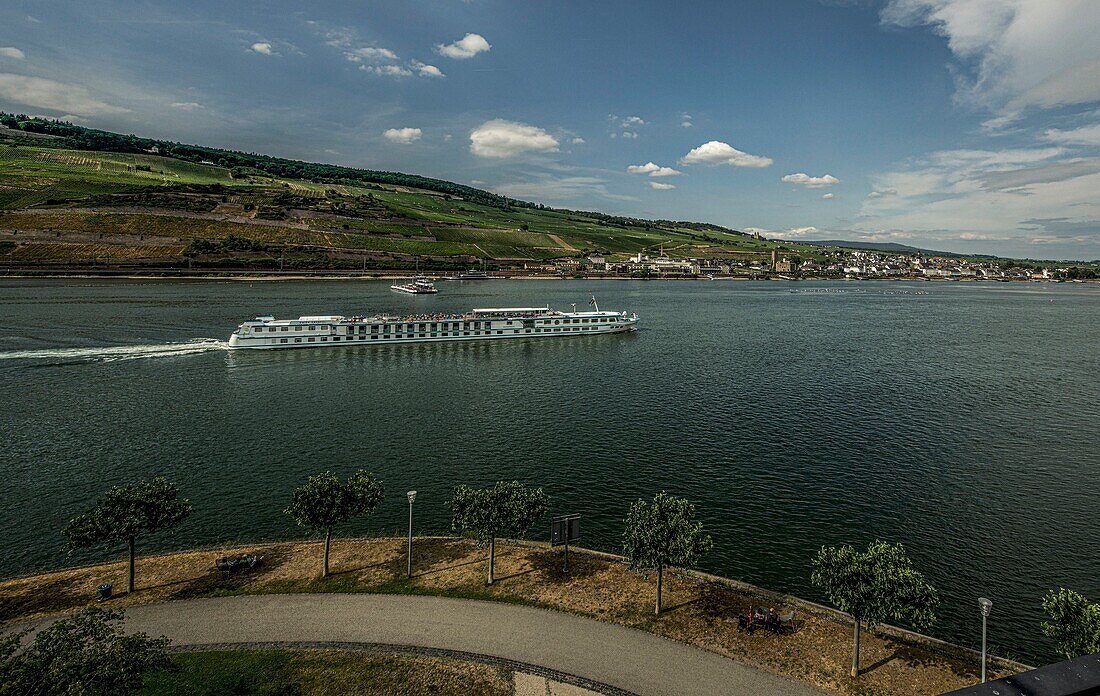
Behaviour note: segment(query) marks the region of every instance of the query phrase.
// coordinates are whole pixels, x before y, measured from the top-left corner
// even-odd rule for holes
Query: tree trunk
[[[663,566],[657,566],[657,588],[656,593],[655,614],[659,615],[662,609],[663,570]]]
[[[488,570],[488,584],[493,584],[494,580],[495,543],[495,537],[492,537],[490,543],[489,567]]]
[[[329,573],[330,543],[331,545],[331,528],[327,528],[324,549],[322,577],[327,577]]]
[[[853,678],[858,677],[860,665],[859,664],[860,642],[860,621],[857,617],[854,622],[854,641],[852,658],[851,675]]]
[[[128,538],[128,578],[127,593],[133,593],[135,589],[135,540],[133,536]]]

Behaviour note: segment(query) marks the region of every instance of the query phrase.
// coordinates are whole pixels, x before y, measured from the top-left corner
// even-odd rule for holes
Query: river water
[[[1040,596],[1061,585],[1100,598],[1100,285],[1059,284],[496,281],[442,283],[437,297],[398,296],[383,282],[278,282],[0,281],[0,540],[0,577],[120,555],[119,548],[67,556],[59,529],[106,487],[160,474],[178,482],[196,512],[174,535],[142,541],[141,551],[302,535],[282,511],[294,487],[313,471],[369,469],[385,480],[387,499],[373,518],[338,530],[344,535],[404,530],[407,489],[415,489],[418,532],[447,532],[446,500],[452,486],[516,478],[546,488],[556,513],[582,513],[585,545],[616,551],[629,502],[662,489],[692,499],[716,544],[703,569],[809,598],[822,599],[808,579],[811,558],[822,544],[900,541],[940,591],[943,602],[931,634],[972,646],[980,639],[979,594],[994,599],[989,641],[999,653],[1030,661],[1051,658],[1050,646],[1039,637]],[[250,316],[463,310],[490,306],[585,306],[591,292],[605,309],[638,311],[643,327],[635,334],[502,342],[229,353],[224,343],[236,323]]]

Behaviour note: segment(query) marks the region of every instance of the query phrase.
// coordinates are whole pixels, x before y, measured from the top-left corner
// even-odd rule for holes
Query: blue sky
[[[91,126],[291,157],[436,176],[551,205],[642,216],[707,221],[792,239],[840,238],[898,242],[950,250],[1048,258],[1100,258],[1100,46],[1100,3],[1095,0],[744,0],[737,2],[509,2],[493,0],[397,2],[54,2],[7,0],[0,9],[0,109],[67,118]]]

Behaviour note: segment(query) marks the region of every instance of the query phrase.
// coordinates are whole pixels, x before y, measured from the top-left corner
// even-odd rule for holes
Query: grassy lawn
[[[270,543],[232,549],[194,551],[139,559],[137,570],[138,592],[113,598],[108,606],[244,594],[354,592],[431,595],[519,603],[563,611],[652,632],[843,694],[939,694],[976,682],[978,660],[964,656],[951,657],[894,634],[869,632],[863,636],[862,663],[872,667],[857,680],[849,679],[851,628],[849,621],[810,608],[794,598],[782,597],[742,584],[708,581],[689,574],[665,574],[665,611],[657,618],[652,613],[654,580],[604,556],[581,552],[571,553],[569,575],[562,573],[559,553],[534,546],[498,543],[496,584],[485,585],[486,552],[464,539],[445,538],[416,540],[413,579],[406,579],[404,539],[334,539],[331,576],[320,579],[321,546],[320,542]],[[94,588],[105,581],[124,587],[125,563],[118,562],[0,581],[0,624],[74,610],[94,597]],[[795,607],[802,625],[793,636],[777,636],[761,630],[752,635],[739,631],[737,620],[752,605]],[[253,552],[264,557],[260,570],[226,579],[214,570],[214,560],[223,554]]]
[[[504,696],[512,694],[512,676],[510,672],[490,666],[444,659],[363,652],[259,650],[251,651],[236,650],[178,654],[173,657],[176,669],[158,674],[147,680],[145,688],[137,692],[140,696],[187,694],[194,696],[254,695],[275,696],[354,696],[402,694],[413,696],[425,695],[446,696]]]

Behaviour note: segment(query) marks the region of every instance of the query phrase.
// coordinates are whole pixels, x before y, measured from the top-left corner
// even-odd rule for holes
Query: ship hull
[[[637,327],[632,325],[627,327],[580,333],[553,333],[531,334],[466,336],[452,337],[396,338],[340,342],[314,343],[293,343],[269,345],[242,345],[236,336],[231,336],[228,348],[238,350],[283,350],[325,348],[343,348],[369,346],[403,344],[446,343],[481,341],[502,341],[522,339],[574,338],[597,335],[627,333],[636,331]]]

